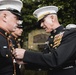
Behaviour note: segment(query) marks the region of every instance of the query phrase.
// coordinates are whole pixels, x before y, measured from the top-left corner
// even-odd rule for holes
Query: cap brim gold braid
[[[43,14],[38,17],[38,21],[42,19],[45,15],[50,14],[50,12],[47,12]]]

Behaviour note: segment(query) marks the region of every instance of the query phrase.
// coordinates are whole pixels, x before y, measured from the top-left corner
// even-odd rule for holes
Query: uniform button
[[[11,36],[10,36],[7,38],[11,38]]]
[[[5,32],[6,37],[7,36],[7,32]]]
[[[56,30],[54,30],[54,33],[56,33]]]
[[[53,36],[50,37],[53,38]]]
[[[15,39],[16,41],[16,38]]]
[[[40,68],[37,70],[41,71],[43,69]]]
[[[51,54],[51,52],[48,53]]]
[[[13,52],[11,49],[11,54]]]
[[[57,49],[57,47],[54,48]]]
[[[53,46],[53,44],[50,44],[50,46]]]
[[[8,54],[6,54],[6,57],[8,57]]]

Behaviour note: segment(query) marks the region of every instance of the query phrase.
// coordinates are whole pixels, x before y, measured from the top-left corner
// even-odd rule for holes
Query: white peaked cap
[[[0,0],[0,10],[7,9],[14,9],[20,12],[21,12],[21,10],[23,6],[23,5],[22,1],[18,0]]]
[[[54,6],[46,6],[39,8],[34,11],[33,13],[34,17],[38,18],[38,20],[42,19],[45,15],[55,13],[59,12],[58,11],[58,7]]]
[[[76,25],[74,24],[68,24],[66,27],[66,29],[76,28]]]

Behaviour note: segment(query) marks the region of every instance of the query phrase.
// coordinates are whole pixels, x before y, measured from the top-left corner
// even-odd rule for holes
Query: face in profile
[[[41,22],[41,27],[44,28],[47,33],[51,32],[53,29],[53,24],[52,20],[51,15],[49,15],[45,17]]]
[[[17,36],[21,36],[23,31],[23,29],[21,28],[16,28],[14,32],[13,33]]]
[[[9,25],[7,27],[8,31],[13,32],[11,31],[15,31],[16,27],[17,29],[18,23],[18,17],[10,12],[11,11],[6,11],[5,21],[6,25]]]

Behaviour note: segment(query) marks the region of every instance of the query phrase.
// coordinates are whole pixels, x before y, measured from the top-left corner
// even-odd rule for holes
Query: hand
[[[23,59],[25,51],[27,51],[25,49],[17,48],[14,50],[13,51],[13,55],[14,55],[16,59]]]

